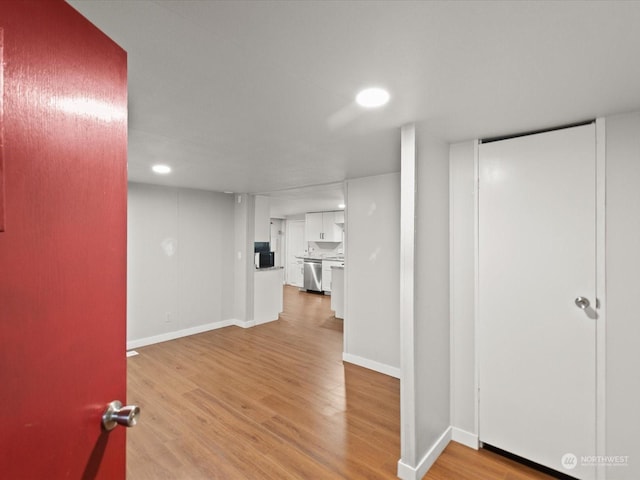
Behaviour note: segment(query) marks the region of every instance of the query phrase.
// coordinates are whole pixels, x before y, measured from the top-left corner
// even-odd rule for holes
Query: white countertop
[[[256,268],[255,271],[258,272],[272,271],[277,270],[281,270],[285,268],[281,266],[274,266],[276,267],[260,268]]]
[[[305,255],[303,256],[295,256],[295,258],[303,259],[315,260],[320,261],[324,260],[335,261],[344,261],[344,257],[332,256],[319,256],[309,255]]]

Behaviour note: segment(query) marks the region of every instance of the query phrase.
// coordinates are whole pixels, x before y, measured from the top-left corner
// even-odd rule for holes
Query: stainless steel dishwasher
[[[322,292],[322,261],[318,259],[314,259],[304,258],[304,289],[309,291],[313,291]]]

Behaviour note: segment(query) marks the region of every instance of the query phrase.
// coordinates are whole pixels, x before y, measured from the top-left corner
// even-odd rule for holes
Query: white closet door
[[[595,124],[481,144],[479,158],[479,413],[479,432],[481,441],[583,480],[595,478],[594,468],[580,467],[580,457],[596,454],[596,360],[595,356],[596,228],[596,167]],[[560,461],[567,453],[577,456],[577,467],[568,470]],[[584,297],[591,304],[585,310],[576,305],[576,297]]]

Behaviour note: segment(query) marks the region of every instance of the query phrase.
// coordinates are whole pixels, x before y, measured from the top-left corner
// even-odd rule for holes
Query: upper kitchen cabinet
[[[341,227],[337,222],[340,218],[336,219],[336,214],[343,214],[343,212],[319,212],[315,213],[308,213],[305,217],[305,233],[306,241],[319,242],[343,242],[343,231]]]
[[[322,212],[318,213],[307,213],[305,216],[305,237],[306,241],[322,241],[323,227],[323,213]]]

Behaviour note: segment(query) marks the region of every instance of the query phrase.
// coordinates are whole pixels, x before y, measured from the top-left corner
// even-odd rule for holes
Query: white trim
[[[416,470],[402,462],[403,461],[399,459],[397,467],[397,476],[402,480],[414,480],[419,479],[417,475]]]
[[[449,346],[450,350],[449,355],[450,369],[449,415],[451,424],[457,423],[455,416],[456,392],[455,386],[456,372],[456,365],[455,356],[456,352],[455,345],[456,308],[455,283],[454,273],[455,269],[454,248],[455,241],[454,240],[455,231],[454,224],[454,203],[455,197],[453,167],[451,149],[451,143],[449,146],[449,271],[450,275],[449,296],[449,311],[450,325]]]
[[[250,328],[255,326],[256,324],[254,320],[243,321],[235,319],[231,319],[231,324],[237,326],[241,328]]]
[[[473,449],[478,450],[479,448],[479,440],[478,435],[455,427],[451,427],[451,440],[466,446]]]
[[[401,460],[398,461],[398,467],[397,476],[403,480],[421,480],[435,462],[451,440],[452,434],[452,427],[448,427],[415,467],[412,467],[406,464]]]
[[[479,225],[479,150],[480,142],[477,138],[474,142],[474,284],[474,345],[475,353],[474,364],[475,368],[474,375],[474,427],[478,437],[480,436],[479,407],[480,397],[479,399],[480,379],[479,370],[480,348],[479,333],[480,331],[479,320]]]
[[[342,358],[344,362],[350,363],[356,365],[399,379],[401,374],[400,368],[395,367],[361,357],[351,354],[343,353]]]
[[[149,345],[168,341],[196,334],[229,326],[235,325],[236,320],[226,320],[220,321],[180,330],[169,332],[162,334],[135,340],[127,341],[127,350],[129,350]]]
[[[348,191],[349,187],[347,179],[343,183],[344,198],[346,206],[344,210],[345,220],[343,232],[343,245],[344,267],[344,288],[343,293],[344,297],[343,314],[343,353],[347,351],[348,343],[348,329],[349,310],[350,302],[347,301],[348,297],[349,275],[349,267],[350,263],[348,259],[349,213],[349,200]]]
[[[416,444],[416,384],[415,348],[414,274],[415,258],[415,215],[416,193],[416,131],[415,124],[408,124],[401,127],[401,194],[400,243],[400,281],[399,285],[400,293],[400,369],[397,374],[400,379],[401,459],[410,463],[415,463],[417,459]]]
[[[606,123],[604,118],[598,118],[595,125],[596,129],[596,287],[597,309],[596,334],[596,455],[602,456],[606,455],[606,354],[606,220]],[[600,464],[596,471],[596,479],[601,480],[606,480],[606,467]]]
[[[244,329],[250,327],[264,324],[272,322],[279,320],[279,315],[277,318],[273,319],[268,318],[266,319],[254,319],[253,321],[249,322],[242,322],[250,325],[247,326],[242,325]]]

